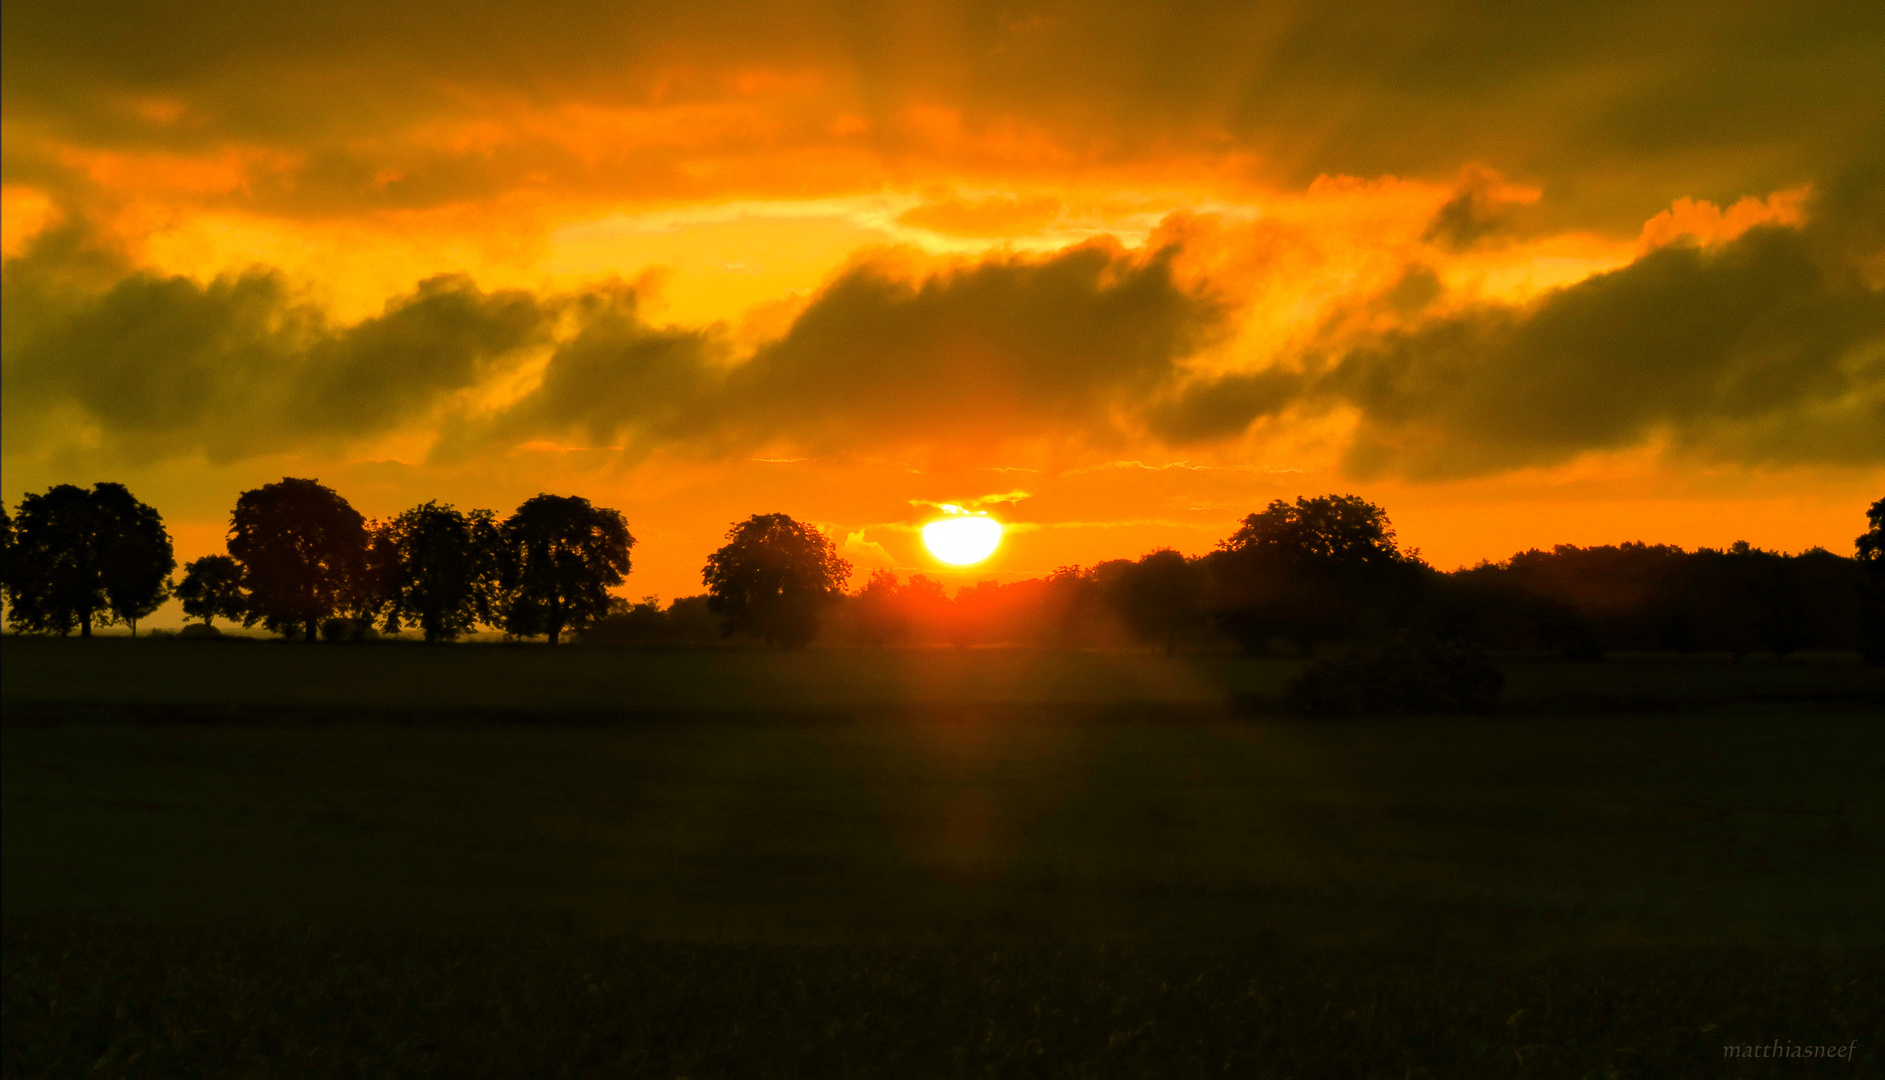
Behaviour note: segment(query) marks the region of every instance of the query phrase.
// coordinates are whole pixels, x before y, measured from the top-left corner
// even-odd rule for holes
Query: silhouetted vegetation
[[[368,575],[369,534],[364,517],[334,491],[313,480],[287,478],[240,495],[232,519],[227,550],[241,564],[250,599],[244,625],[260,622],[273,632],[315,641],[319,624],[340,612],[371,607],[377,598]]]
[[[936,579],[875,569],[853,594],[843,591],[851,569],[828,536],[783,514],[756,515],[735,525],[703,570],[703,596],[631,602],[610,594],[626,582],[634,541],[620,513],[575,497],[539,494],[508,517],[429,502],[382,522],[368,522],[337,493],[311,480],[286,479],[242,494],[231,520],[229,553],[192,561],[175,593],[206,636],[221,617],[307,640],[359,641],[412,628],[434,643],[492,626],[509,635],[674,648],[739,637],[789,649],[815,640],[868,645],[1022,645],[1055,648],[1235,649],[1309,657],[1326,648],[1383,658],[1386,642],[1414,640],[1591,662],[1613,651],[1789,655],[1804,650],[1858,651],[1874,664],[1885,658],[1885,499],[1873,505],[1853,559],[1818,548],[1792,556],[1737,543],[1722,551],[1636,543],[1529,551],[1444,574],[1400,546],[1386,510],[1352,495],[1273,500],[1206,555],[1189,557],[1169,548],[1017,582],[983,581],[950,593]],[[87,490],[63,485],[26,499],[6,522],[5,581],[13,625],[28,632],[85,634],[102,621],[134,625],[170,595],[170,545],[159,516],[116,484]]]
[[[1864,572],[1858,562],[1818,549],[1792,556],[1736,544],[1724,551],[1631,543],[1587,548],[1561,545],[1550,551],[1526,551],[1503,563],[1487,564],[1445,576],[1445,601],[1461,635],[1493,648],[1546,650],[1574,659],[1591,659],[1605,651],[1725,652],[1741,657],[1757,651],[1783,656],[1804,649],[1856,649]]]
[[[1880,499],[1868,509],[1869,530],[1856,539],[1857,560],[1862,569],[1864,580],[1860,601],[1860,614],[1856,645],[1869,664],[1885,664],[1885,499]]]
[[[1723,550],[1636,544],[1523,551],[1507,560],[1443,574],[1398,546],[1385,510],[1350,495],[1275,501],[1208,555],[1190,558],[1166,550],[1014,583],[984,582],[948,598],[939,584],[918,574],[905,581],[880,569],[830,618],[832,640],[866,643],[1023,644],[1056,647],[1151,645],[1167,649],[1237,647],[1248,653],[1311,656],[1319,649],[1376,650],[1386,640],[1424,640],[1502,652],[1544,653],[1575,661],[1597,660],[1608,652],[1654,651],[1786,655],[1805,650],[1853,651],[1865,640],[1885,641],[1885,565],[1879,526],[1860,540],[1858,560],[1817,549],[1793,556],[1737,544]]]
[[[781,513],[756,515],[734,526],[727,535],[728,543],[710,556],[702,576],[709,589],[709,609],[724,618],[724,633],[744,634],[775,645],[794,647],[808,643],[818,633],[818,612],[840,599],[852,566],[838,556],[834,543],[818,531]]]
[[[427,644],[455,638],[476,626],[492,622],[502,594],[500,529],[491,510],[474,510],[468,514],[430,502],[405,512],[373,530],[372,550],[385,606],[386,629],[396,632],[406,623],[418,626]]]
[[[71,485],[57,485],[42,495],[28,494],[20,503],[18,521],[8,520],[5,582],[10,620],[16,627],[30,632],[91,635],[95,624],[123,623],[133,629],[168,597],[169,575],[175,566],[170,538],[159,514],[116,483],[99,483],[89,490]]]
[[[630,570],[629,549],[635,544],[619,511],[592,506],[586,499],[543,494],[526,501],[499,531],[504,597],[501,606],[503,628],[515,635],[545,634],[554,646],[566,629],[577,629],[609,612],[609,588],[622,584]]]
[[[1311,663],[1286,686],[1284,699],[1291,711],[1308,716],[1342,717],[1372,714],[1491,714],[1497,710],[1506,678],[1479,649],[1467,643],[1403,633],[1340,657],[1326,658]]]
[[[208,555],[185,564],[183,580],[174,589],[186,616],[202,620],[201,626],[213,628],[213,620],[218,617],[233,621],[242,619],[248,610],[249,600],[242,584],[243,579],[242,568],[232,557],[225,555]]]
[[[664,647],[698,647],[719,643],[726,637],[723,619],[711,611],[709,595],[676,598],[663,609],[657,596],[649,596],[634,604],[619,598],[610,599],[609,614],[588,624],[581,632],[581,639],[588,642]]]
[[[1385,510],[1352,495],[1273,501],[1263,512],[1246,517],[1241,527],[1210,558],[1216,590],[1213,606],[1220,626],[1251,652],[1262,652],[1279,639],[1291,642],[1306,656],[1319,644],[1343,642],[1408,620],[1428,571],[1416,557],[1400,552]]]

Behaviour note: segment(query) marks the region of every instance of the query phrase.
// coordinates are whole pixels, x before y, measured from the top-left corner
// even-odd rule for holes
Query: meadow
[[[1264,711],[1298,662],[1219,656],[969,650],[646,651],[620,648],[4,640],[3,773],[6,1075],[138,1075],[1189,1076],[1720,1075],[1726,1042],[1863,1043],[1850,1075],[1879,1070],[1862,1041],[1884,1026],[1885,674],[1837,656],[1780,661],[1642,656],[1585,664],[1509,659],[1507,711],[1496,718],[1299,721]],[[1798,1072],[1800,1062],[1753,1061],[1735,1073]]]

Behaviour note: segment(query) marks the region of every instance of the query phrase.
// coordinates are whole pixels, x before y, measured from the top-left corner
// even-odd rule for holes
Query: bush
[[[222,637],[221,630],[212,625],[201,623],[192,623],[186,625],[176,632],[176,637],[182,639],[214,639]]]
[[[1285,689],[1285,703],[1290,712],[1311,716],[1351,716],[1363,714],[1489,714],[1497,711],[1505,677],[1480,650],[1471,645],[1403,634],[1380,644],[1343,656],[1321,660],[1307,666]]]
[[[370,620],[336,617],[327,620],[321,624],[321,635],[327,642],[360,642],[377,640],[379,635]]]

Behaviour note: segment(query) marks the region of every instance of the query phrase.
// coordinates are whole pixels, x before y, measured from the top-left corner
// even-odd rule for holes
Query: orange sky
[[[1433,4],[933,4],[479,5],[158,5],[9,3],[3,52],[4,495],[115,478],[166,513],[183,559],[216,550],[237,491],[287,475],[319,477],[375,517],[430,499],[506,510],[542,490],[622,508],[638,540],[630,595],[697,593],[700,566],[733,519],[780,510],[829,528],[858,567],[938,574],[915,538],[937,503],[977,503],[1012,526],[996,557],[948,581],[1021,577],[1168,546],[1201,553],[1271,498],[1350,491],[1386,505],[1406,542],[1446,569],[1537,545],[1630,540],[1848,551],[1885,478],[1885,31],[1870,5],[1570,4],[1530,13]]]

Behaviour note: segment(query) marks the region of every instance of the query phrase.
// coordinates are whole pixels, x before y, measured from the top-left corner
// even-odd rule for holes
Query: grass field
[[[1838,657],[1788,663],[1634,657],[1591,665],[1508,663],[1512,715],[1466,721],[1379,719],[1317,724],[1238,713],[1229,698],[1272,695],[1295,668],[1289,661],[977,650],[758,652],[29,640],[4,640],[5,1071],[7,1075],[1103,1075],[1448,1076],[1721,1075],[1724,1042],[1863,1043],[1847,1075],[1879,1074],[1862,1041],[1885,1026],[1885,679]]]

